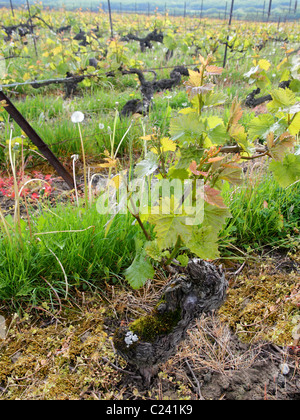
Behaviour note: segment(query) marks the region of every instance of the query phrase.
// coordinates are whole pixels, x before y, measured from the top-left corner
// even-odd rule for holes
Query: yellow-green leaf
[[[165,137],[161,139],[161,143],[162,151],[165,152],[172,151],[172,152],[176,151],[176,143],[172,140],[169,138]]]
[[[270,111],[272,112],[276,112],[280,109],[283,109],[288,108],[294,105],[296,101],[296,96],[294,92],[293,92],[289,89],[284,89],[280,88],[273,91],[272,91],[271,95],[273,99],[267,106]]]
[[[259,60],[258,65],[259,63],[260,68],[266,71],[268,71],[271,65],[271,64],[268,60],[264,59],[260,59],[262,60]]]
[[[291,134],[295,136],[299,133],[300,129],[300,112],[298,112],[293,118],[292,122],[291,123],[288,128],[288,129]]]

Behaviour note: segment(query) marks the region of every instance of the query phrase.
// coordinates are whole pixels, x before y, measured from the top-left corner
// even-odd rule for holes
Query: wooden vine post
[[[6,101],[5,110],[19,126],[33,143],[39,150],[48,161],[52,165],[56,171],[66,182],[70,189],[74,189],[74,183],[73,178],[49,148],[47,144],[45,143],[22,115],[12,103],[6,95],[0,89],[0,101]]]

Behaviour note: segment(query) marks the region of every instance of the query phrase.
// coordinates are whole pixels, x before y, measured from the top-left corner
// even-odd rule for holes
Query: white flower
[[[138,336],[132,332],[130,331],[129,330],[126,334],[125,338],[124,340],[127,345],[127,347],[128,347],[133,344],[133,343],[138,341]]]
[[[75,154],[70,157],[75,161],[77,161],[79,159],[79,155],[77,154]]]
[[[99,129],[102,130],[103,130],[105,126],[104,125],[103,123],[99,123]]]
[[[79,123],[83,122],[84,118],[84,114],[82,112],[78,111],[77,111],[73,113],[71,117],[71,121],[74,123]]]

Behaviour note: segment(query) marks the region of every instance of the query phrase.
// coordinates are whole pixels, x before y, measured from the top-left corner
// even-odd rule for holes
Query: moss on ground
[[[31,327],[20,322],[11,328],[6,340],[0,340],[0,388],[5,399],[57,399],[61,400],[68,399],[93,399],[96,393],[97,398],[110,399],[115,395],[117,385],[122,375],[112,367],[115,357],[111,343],[108,336],[103,327],[103,322],[105,310],[99,307],[81,314],[80,319],[64,322],[60,321],[56,324],[45,327]]]
[[[293,297],[300,288],[300,278],[299,274],[300,262],[300,258],[297,254],[287,259],[283,258],[265,260],[263,264],[259,264],[254,262],[244,268],[241,275],[233,282],[229,288],[227,300],[220,310],[219,314],[222,320],[230,326],[240,339],[247,342],[261,340],[270,341],[279,345],[285,346],[294,344],[293,333],[295,326],[294,320],[300,315],[300,301]]]
[[[171,374],[159,379],[161,386],[149,390],[141,391],[137,386],[137,381],[124,371],[126,364],[122,359],[116,356],[112,340],[116,325],[120,324],[110,306],[97,298],[84,296],[89,308],[81,307],[77,310],[66,308],[57,318],[53,317],[51,325],[47,325],[48,319],[37,319],[27,314],[22,318],[16,317],[8,323],[9,327],[6,339],[0,341],[0,400],[87,400],[160,399],[194,399],[194,393],[187,385],[179,381],[174,382]],[[127,293],[123,289],[122,294]]]

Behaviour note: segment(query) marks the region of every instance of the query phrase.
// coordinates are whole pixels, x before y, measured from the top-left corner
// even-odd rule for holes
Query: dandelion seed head
[[[79,123],[83,122],[84,118],[84,114],[80,111],[77,111],[73,113],[71,117],[71,121],[74,123]]]

